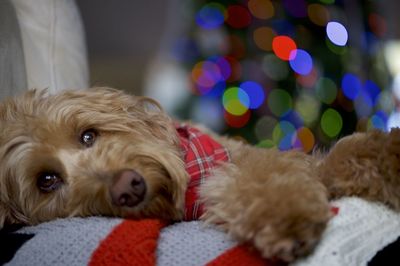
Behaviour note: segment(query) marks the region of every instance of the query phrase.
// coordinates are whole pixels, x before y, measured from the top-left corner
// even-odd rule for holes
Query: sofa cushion
[[[14,5],[20,26],[25,57],[27,80],[28,88],[48,88],[51,93],[65,89],[79,89],[88,87],[88,71],[84,32],[80,15],[74,0],[38,0],[34,1],[18,0],[11,0]]]
[[[8,96],[16,94],[26,89],[26,76],[20,31],[18,22],[15,11],[9,0],[0,1],[0,66],[1,64],[0,73],[0,100]]]

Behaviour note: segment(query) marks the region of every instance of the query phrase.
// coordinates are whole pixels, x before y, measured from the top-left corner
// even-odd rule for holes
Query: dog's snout
[[[114,177],[114,181],[110,188],[111,197],[114,205],[121,207],[133,207],[140,203],[144,198],[146,191],[146,185],[143,177],[134,170],[124,170],[117,173]]]

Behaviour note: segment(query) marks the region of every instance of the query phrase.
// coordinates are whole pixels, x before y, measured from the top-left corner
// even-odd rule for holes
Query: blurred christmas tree
[[[274,1],[266,0],[230,1],[223,0],[198,1],[191,34],[177,49],[183,61],[190,71],[193,91],[191,99],[179,111],[181,118],[194,119],[233,136],[240,135],[251,143],[268,147],[275,146],[282,150],[300,148],[309,153],[315,145],[322,147],[343,136],[358,130],[374,128],[386,129],[387,117],[392,108],[391,94],[388,89],[390,79],[381,51],[382,39],[385,34],[385,19],[377,12],[373,1],[346,1],[324,0],[317,1],[291,0]]]

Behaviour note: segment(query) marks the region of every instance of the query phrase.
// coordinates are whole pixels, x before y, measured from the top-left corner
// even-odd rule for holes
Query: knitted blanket
[[[278,265],[278,262],[269,261],[261,259],[258,254],[245,246],[239,245],[224,233],[211,226],[205,226],[201,221],[184,222],[168,225],[156,220],[146,220],[134,221],[117,218],[91,217],[89,218],[77,218],[61,219],[30,227],[25,227],[13,233],[4,233],[0,238],[0,242],[7,241],[4,247],[15,246],[15,254],[9,257],[6,265],[159,265],[189,266],[194,265]],[[393,212],[380,204],[370,203],[357,198],[345,198],[331,203],[339,209],[337,215],[331,220],[321,242],[313,254],[308,257],[294,263],[293,266],[324,265],[366,265],[375,259],[378,252],[397,239],[400,235],[400,214]],[[5,250],[2,246],[0,253],[1,260],[5,263]],[[17,246],[14,242],[20,242]],[[399,259],[395,262],[399,265]]]

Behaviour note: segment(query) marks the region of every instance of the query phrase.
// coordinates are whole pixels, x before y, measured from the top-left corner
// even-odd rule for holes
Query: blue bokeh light
[[[245,107],[249,108],[251,103],[251,101],[250,97],[246,91],[240,88],[238,88],[238,92],[237,96],[239,100]]]
[[[378,85],[374,82],[370,80],[367,80],[365,83],[364,88],[365,92],[370,96],[372,103],[373,106],[375,106],[379,97],[381,90]]]
[[[256,82],[252,81],[247,81],[242,83],[241,83],[239,87],[244,91],[245,91],[248,96],[250,100],[249,108],[252,109],[256,109],[262,105],[264,103],[265,97],[264,91],[261,85]]]
[[[289,62],[292,69],[297,73],[301,75],[308,75],[311,71],[313,67],[313,63],[312,58],[309,53],[304,50],[300,49],[296,49],[291,52],[291,54],[290,58],[292,58],[292,54],[295,55]]]
[[[358,116],[361,117],[365,117],[370,115],[373,110],[372,108],[373,106],[372,98],[371,97],[364,88],[359,92],[359,93],[357,97],[354,101],[354,106]]]
[[[284,120],[280,121],[278,125],[277,125],[280,136],[278,144],[278,148],[281,150],[288,150],[292,148],[292,142],[293,138],[296,133],[296,129],[294,125],[287,121]]]
[[[195,18],[197,25],[205,29],[214,29],[219,27],[223,24],[225,19],[224,16],[223,10],[216,5],[213,5],[212,3],[202,7],[197,13]]]
[[[207,88],[203,89],[204,92],[205,90],[204,96],[214,98],[218,98],[222,97],[223,94],[225,89],[226,89],[226,84],[224,81],[220,81],[216,83],[211,89]]]
[[[362,85],[360,80],[356,75],[349,73],[348,73],[343,76],[341,86],[342,84],[342,90],[344,94],[347,98],[351,100],[355,100],[359,94],[362,88]]]
[[[379,129],[385,131],[386,131],[387,128],[388,118],[387,114],[383,111],[378,111],[373,115],[371,116],[370,121],[373,128]]]

